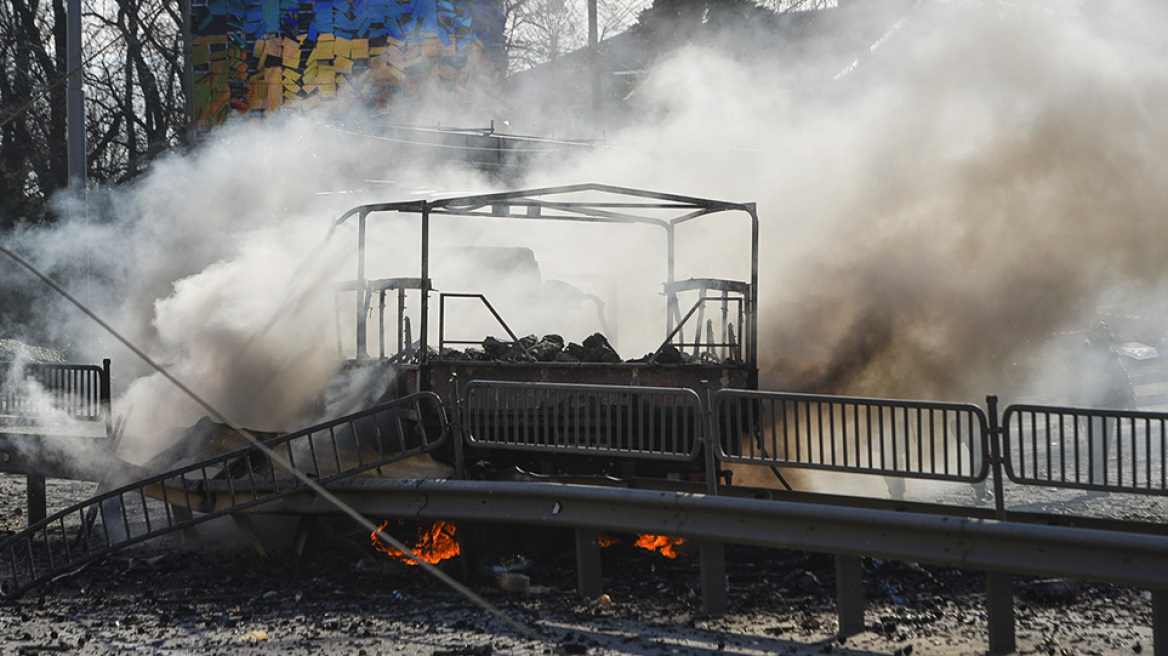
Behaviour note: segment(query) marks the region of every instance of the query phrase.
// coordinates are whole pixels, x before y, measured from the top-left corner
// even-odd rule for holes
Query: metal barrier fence
[[[0,596],[11,598],[59,574],[101,558],[118,549],[309,489],[302,480],[279,474],[271,460],[257,447],[248,447],[186,466],[106,492],[52,515],[0,543],[0,555],[5,566],[0,573]],[[419,393],[375,408],[266,441],[265,445],[297,469],[322,485],[446,446],[448,435],[446,418],[441,401],[431,393]]]
[[[982,482],[988,474],[988,427],[985,413],[975,405],[891,400],[723,389],[714,394],[715,430],[719,436],[720,461],[963,482]]]
[[[40,413],[39,404],[42,398],[48,401],[52,409],[64,413],[73,419],[89,421],[100,421],[109,418],[110,394],[109,359],[101,365],[25,363],[0,362],[0,415],[30,418]],[[36,392],[43,392],[43,397]]]
[[[1006,477],[1017,485],[1168,495],[1168,413],[1102,410],[1013,404],[1004,411],[1000,425],[977,405],[723,389],[713,392],[708,403],[692,389],[486,381],[470,381],[460,398],[464,442],[473,446],[522,451],[541,451],[662,460],[696,461],[708,440],[714,446],[716,462],[805,469],[977,484],[990,480],[996,450]]]
[[[470,381],[461,400],[462,426],[466,441],[472,445],[503,449],[564,452],[583,454],[690,461],[698,457],[702,446],[704,414],[700,396],[691,389],[492,381]]]
[[[1168,475],[1165,471],[1164,457],[1168,452],[1168,414],[1161,413],[1024,405],[1013,405],[1003,413],[1002,427],[1004,464],[1009,478],[1018,484],[1119,492],[1168,495]]]

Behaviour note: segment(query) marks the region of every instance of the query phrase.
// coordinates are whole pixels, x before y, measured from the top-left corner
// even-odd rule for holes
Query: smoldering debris
[[[463,350],[448,348],[439,351],[435,350],[430,354],[434,359],[446,361],[575,363],[635,364],[651,362],[664,365],[691,364],[731,364],[739,362],[732,356],[720,356],[711,349],[701,350],[698,354],[682,351],[671,343],[663,344],[658,350],[633,359],[623,359],[602,333],[593,333],[579,342],[564,342],[564,338],[557,334],[548,334],[539,339],[534,335],[525,336],[516,341],[503,341],[491,336],[485,338],[480,347],[469,347]],[[409,358],[406,362],[413,362],[416,358]]]

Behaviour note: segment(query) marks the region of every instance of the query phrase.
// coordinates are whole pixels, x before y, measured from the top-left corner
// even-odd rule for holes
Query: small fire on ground
[[[403,543],[423,561],[433,565],[461,554],[461,548],[455,536],[456,528],[453,523],[438,521],[428,525],[422,523],[417,525],[417,536],[413,542],[403,541]],[[386,520],[370,537],[373,545],[377,550],[410,565],[418,564],[408,556],[378,539],[378,533],[384,531],[390,525],[390,520]],[[404,522],[398,521],[399,526]]]
[[[678,557],[677,548],[685,543],[684,538],[667,536],[643,534],[637,536],[633,546],[655,552],[667,558],[674,559]],[[606,547],[625,542],[618,537],[601,531],[599,539],[600,547]]]

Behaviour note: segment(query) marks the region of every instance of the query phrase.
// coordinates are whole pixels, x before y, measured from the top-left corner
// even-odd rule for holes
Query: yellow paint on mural
[[[352,46],[352,41],[342,37],[335,38],[334,55],[337,57],[344,57],[346,58],[350,57]]]
[[[334,62],[335,69],[337,73],[343,73],[347,74],[352,72],[353,65],[353,61],[346,57],[338,55],[335,59]]]
[[[351,56],[352,59],[357,60],[365,59],[369,57],[369,44],[368,39],[356,39],[352,41]]]
[[[283,65],[286,67],[295,68],[299,66],[300,60],[300,44],[295,40],[288,38],[283,38]]]
[[[316,47],[313,51],[312,56],[313,59],[322,60],[328,60],[334,58],[334,49],[335,43],[332,39],[324,40],[322,34],[322,38],[318,42]]]

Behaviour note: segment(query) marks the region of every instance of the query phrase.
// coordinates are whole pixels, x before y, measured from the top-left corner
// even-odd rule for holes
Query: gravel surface
[[[719,619],[700,616],[699,558],[683,549],[677,560],[622,544],[604,549],[605,598],[589,601],[578,598],[569,534],[475,531],[473,542],[500,547],[475,547],[442,567],[508,616],[539,635],[531,638],[420,571],[374,551],[365,535],[338,520],[315,532],[301,558],[277,547],[265,557],[227,537],[229,522],[193,546],[167,537],[120,552],[12,603],[0,605],[0,649],[5,654],[63,653],[382,654],[466,655],[511,654],[984,654],[986,634],[982,577],[977,573],[865,559],[866,632],[842,640],[835,636],[834,569],[827,555],[727,546],[731,612]],[[1143,590],[1018,577],[1016,584],[1018,653],[1063,654],[1136,654],[1151,650],[1150,596]],[[0,534],[7,535],[25,526],[23,477],[0,474]],[[93,484],[49,481],[50,512],[93,493]],[[497,580],[501,570],[528,577],[531,586],[524,592],[504,592]],[[529,558],[515,559],[516,543],[530,545]]]

